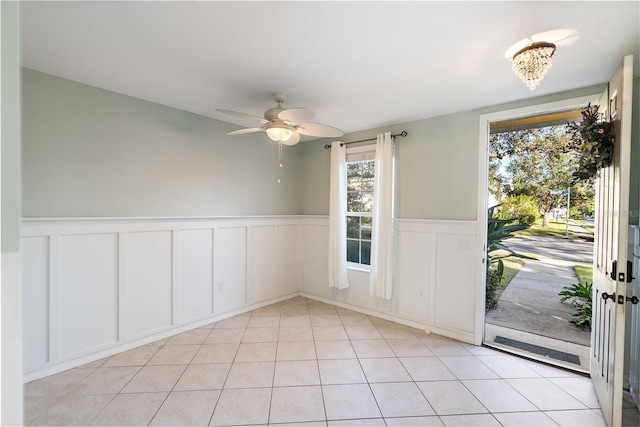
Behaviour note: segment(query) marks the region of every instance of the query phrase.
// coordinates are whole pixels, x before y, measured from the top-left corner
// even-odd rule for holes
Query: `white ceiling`
[[[316,110],[315,120],[350,132],[478,108],[607,82],[623,55],[635,54],[635,76],[639,75],[640,37],[640,2],[317,2],[220,2],[178,1],[170,2],[25,2],[21,4],[22,62],[24,67],[241,125],[248,124],[217,113],[216,107],[262,116],[263,111],[275,105],[270,94],[276,91],[288,92],[287,107],[302,106]],[[558,34],[557,30],[571,30],[576,36],[558,42],[557,59],[538,89],[531,91],[514,75],[504,53],[516,42],[540,33]]]

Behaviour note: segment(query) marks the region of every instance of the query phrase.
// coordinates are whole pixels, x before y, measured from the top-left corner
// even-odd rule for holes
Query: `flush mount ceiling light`
[[[534,90],[539,84],[552,65],[556,48],[555,44],[547,42],[535,42],[516,52],[512,58],[512,69],[521,79],[527,86],[530,90]]]

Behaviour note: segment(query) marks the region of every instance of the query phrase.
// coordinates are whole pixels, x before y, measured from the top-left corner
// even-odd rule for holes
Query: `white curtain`
[[[393,211],[393,166],[394,146],[390,131],[377,136],[374,187],[374,197],[372,229],[372,240],[370,274],[370,294],[385,299],[390,299],[392,295],[393,275],[392,253],[393,239],[392,231]]]
[[[349,287],[349,282],[347,273],[346,254],[346,213],[347,207],[346,186],[346,147],[342,145],[339,141],[334,141],[331,146],[330,196],[329,242],[329,257],[328,261],[329,271],[329,287],[334,288],[343,289]]]

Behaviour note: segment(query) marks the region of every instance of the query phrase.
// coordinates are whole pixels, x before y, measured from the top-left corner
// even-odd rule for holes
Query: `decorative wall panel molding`
[[[149,342],[297,294],[303,278],[300,257],[300,216],[148,219],[76,219],[22,220],[23,286],[24,320],[23,324],[25,379],[30,380],[144,343]]]
[[[196,218],[73,219],[27,219],[22,221],[23,312],[25,380],[29,381],[212,322],[301,294],[367,313],[378,313],[381,317],[472,343],[476,332],[474,303],[478,290],[475,263],[481,262],[482,254],[477,254],[477,223],[465,221],[395,220],[395,282],[392,300],[382,300],[369,295],[367,270],[349,270],[351,287],[344,290],[329,289],[327,268],[328,216],[268,216],[262,217]]]
[[[304,277],[302,292],[367,310],[371,310],[394,316],[397,322],[410,321],[412,325],[419,324],[424,325],[424,329],[473,344],[476,339],[476,298],[479,291],[477,271],[484,255],[477,252],[477,221],[453,221],[398,219],[394,220],[395,246],[395,267],[394,288],[391,302],[369,296],[368,272],[356,270],[349,270],[350,287],[343,290],[328,289],[327,273],[328,217],[303,217],[302,222]]]

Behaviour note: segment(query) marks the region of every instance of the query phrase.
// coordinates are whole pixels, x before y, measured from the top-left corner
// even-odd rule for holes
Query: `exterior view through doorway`
[[[584,373],[589,373],[590,355],[590,314],[584,314],[591,305],[591,293],[593,253],[593,219],[594,189],[592,181],[576,179],[577,162],[571,150],[568,123],[581,120],[580,109],[572,108],[567,110],[542,113],[490,123],[487,197],[489,210],[488,255],[484,341],[486,345]]]
[[[590,126],[583,126],[575,148],[581,152],[580,161],[591,176],[595,176],[595,219],[592,272],[592,323],[590,361],[588,369],[606,424],[610,426],[640,425],[638,409],[640,402],[638,396],[640,344],[638,300],[636,293],[638,280],[638,264],[635,260],[640,252],[640,238],[628,238],[637,224],[637,216],[631,217],[631,208],[637,213],[637,205],[631,205],[630,192],[638,194],[637,183],[631,181],[631,169],[639,166],[630,161],[632,144],[633,57],[629,55],[624,57],[601,93],[597,93],[578,98],[484,115],[480,116],[480,142],[478,232],[489,243],[487,225],[495,226],[495,220],[488,219],[488,166],[491,124],[499,124],[513,120],[552,113],[582,109],[584,122]],[[482,320],[483,344],[498,347],[488,334],[487,317],[483,309],[477,317]],[[536,360],[551,362],[548,356],[540,356],[514,348],[512,352]],[[546,189],[550,192],[562,193],[562,189]],[[535,174],[530,172],[529,177],[534,180]],[[611,135],[603,140],[602,134]],[[609,159],[603,163],[599,163],[601,159]],[[484,283],[481,294],[484,298]],[[584,108],[590,104],[594,108]]]

